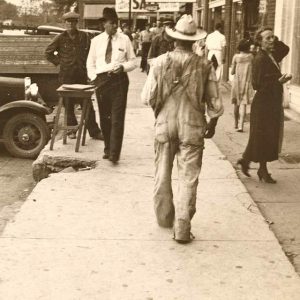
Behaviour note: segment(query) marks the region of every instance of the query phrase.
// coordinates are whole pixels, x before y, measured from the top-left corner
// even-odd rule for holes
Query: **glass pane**
[[[292,60],[292,70],[293,78],[292,83],[299,85],[300,85],[300,50],[299,52],[300,46],[300,17],[299,19],[300,13],[300,1],[296,1],[295,6],[295,16],[294,32],[293,39]]]

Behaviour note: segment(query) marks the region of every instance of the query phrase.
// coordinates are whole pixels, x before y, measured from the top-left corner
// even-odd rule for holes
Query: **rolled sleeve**
[[[142,91],[141,96],[142,103],[146,105],[151,105],[153,108],[153,100],[155,103],[155,97],[157,89],[157,85],[158,86],[154,70],[155,66],[151,66],[145,83]]]
[[[91,44],[89,51],[89,54],[88,54],[86,66],[87,66],[87,73],[90,80],[95,80],[97,76],[96,69],[96,52],[95,41],[93,40],[92,39]]]

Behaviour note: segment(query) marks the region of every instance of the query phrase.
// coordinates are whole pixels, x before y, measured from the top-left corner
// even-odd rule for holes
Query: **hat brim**
[[[79,19],[80,18],[71,17],[69,18],[64,18],[65,21],[70,20],[78,21]]]
[[[165,30],[168,35],[174,39],[180,40],[191,41],[195,41],[203,39],[207,36],[207,32],[203,30],[197,29],[196,33],[193,35],[187,35],[179,32],[175,30],[177,29],[168,28],[168,26]]]

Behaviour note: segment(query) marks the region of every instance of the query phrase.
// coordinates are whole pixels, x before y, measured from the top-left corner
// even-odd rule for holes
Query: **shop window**
[[[225,11],[225,6],[220,6],[211,9],[211,20],[210,18],[211,26],[210,24],[211,31],[214,31],[214,28],[217,23],[221,23],[223,26],[224,28]]]
[[[295,84],[300,85],[300,50],[299,52],[300,46],[300,17],[299,19],[300,13],[300,2],[296,0],[295,16],[295,20],[293,38],[292,60],[292,70],[293,78],[292,83]]]
[[[203,28],[203,10],[201,9],[202,10],[198,10],[197,13],[197,25],[198,27],[202,26]]]
[[[229,56],[229,60],[231,63],[233,55],[237,52],[237,46],[239,42],[243,37],[243,10],[242,3],[240,2],[236,2],[234,3],[233,4],[232,17],[231,36],[230,41]]]

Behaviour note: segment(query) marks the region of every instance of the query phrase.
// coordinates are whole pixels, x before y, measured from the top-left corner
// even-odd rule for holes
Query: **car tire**
[[[36,114],[27,112],[29,113],[19,113],[15,115],[8,120],[4,126],[3,131],[4,145],[8,152],[13,156],[23,158],[36,158],[40,152],[45,146],[49,140],[50,136],[50,132],[46,122],[43,118]]]

